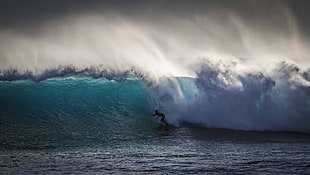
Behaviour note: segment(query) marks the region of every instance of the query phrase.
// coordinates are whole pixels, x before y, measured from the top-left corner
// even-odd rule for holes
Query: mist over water
[[[310,96],[309,87],[310,83],[309,70],[309,42],[308,37],[299,31],[299,26],[288,6],[280,1],[275,1],[268,4],[250,1],[245,6],[254,10],[240,10],[236,7],[200,9],[196,11],[188,11],[184,8],[180,8],[181,12],[162,10],[158,7],[153,10],[149,7],[137,8],[135,13],[123,12],[113,8],[95,12],[74,12],[42,21],[38,24],[21,28],[15,27],[10,27],[0,30],[0,79],[4,81],[9,80],[31,79],[38,82],[49,78],[81,74],[98,78],[102,77],[115,80],[120,83],[132,75],[147,83],[148,93],[153,94],[150,106],[162,110],[169,116],[168,121],[177,126],[183,121],[198,123],[208,127],[248,130],[268,130],[309,132]]]
[[[21,71],[41,71],[61,66],[73,66],[81,69],[92,66],[113,70],[122,71],[134,68],[142,72],[156,77],[161,76],[195,76],[192,65],[196,63],[198,58],[207,58],[213,60],[230,61],[234,59],[244,58],[239,64],[249,63],[245,67],[258,67],[261,72],[265,65],[276,64],[281,61],[291,61],[295,63],[309,65],[307,37],[302,36],[299,32],[298,26],[289,8],[283,3],[276,1],[270,4],[248,2],[246,7],[253,7],[253,12],[242,11],[233,7],[229,8],[218,8],[188,12],[184,8],[184,13],[166,10],[161,10],[156,8],[152,10],[148,7],[136,9],[135,13],[125,13],[115,9],[104,10],[100,12],[73,12],[60,17],[55,17],[33,26],[28,26],[24,28],[9,27],[0,31],[1,72],[11,68]]]

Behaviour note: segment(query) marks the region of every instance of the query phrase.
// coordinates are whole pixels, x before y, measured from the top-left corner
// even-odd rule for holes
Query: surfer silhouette
[[[168,125],[167,121],[165,119],[165,114],[158,112],[158,110],[155,110],[155,114],[151,115],[154,116],[162,117],[161,118],[161,120],[160,120],[163,124]]]

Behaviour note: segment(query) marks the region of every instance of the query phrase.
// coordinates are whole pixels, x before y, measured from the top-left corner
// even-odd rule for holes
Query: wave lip
[[[81,75],[84,76],[88,76],[94,78],[104,78],[110,80],[124,81],[128,77],[132,76],[139,77],[143,77],[141,73],[139,73],[133,69],[129,70],[117,71],[115,70],[102,68],[101,66],[93,67],[89,67],[81,69],[82,68],[77,68],[73,66],[58,66],[60,67],[49,69],[47,69],[39,71],[21,71],[17,69],[13,69],[13,68],[5,70],[0,71],[0,81],[6,81],[27,80],[31,80],[35,82],[37,82],[56,77],[75,76]]]

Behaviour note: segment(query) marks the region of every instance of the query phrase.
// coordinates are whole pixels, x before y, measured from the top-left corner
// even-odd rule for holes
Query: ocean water
[[[238,77],[242,86],[222,83],[218,71],[207,67],[198,72],[196,78],[173,77],[152,81],[137,74],[127,73],[120,75],[93,74],[62,70],[58,74],[47,72],[39,76],[10,72],[2,73],[0,84],[0,174],[162,174],[310,174],[310,128],[309,87],[295,82],[295,88],[290,88],[293,82],[259,74],[249,74]],[[165,114],[170,125],[165,127],[152,114],[156,108]],[[309,82],[307,71],[299,73]],[[281,70],[287,73],[288,68],[284,65]],[[282,78],[288,74],[281,74]]]
[[[140,1],[113,1],[109,0],[83,1],[31,1],[18,2],[1,2],[0,33],[0,174],[160,174],[310,174],[310,50],[306,2],[286,0],[252,2],[243,0],[227,1],[196,0],[192,1]],[[169,126],[163,126],[158,118],[152,115],[155,109],[164,113]]]
[[[310,170],[309,165],[310,160],[309,155],[309,136],[297,133],[271,133],[251,132],[198,128],[191,126],[184,126],[163,131],[155,125],[151,130],[152,131],[140,136],[133,136],[126,140],[118,137],[122,137],[116,134],[113,141],[100,141],[88,138],[88,143],[83,146],[61,146],[56,148],[36,149],[1,149],[1,174],[150,174],[251,174],[309,174]],[[79,142],[75,140],[75,145]]]

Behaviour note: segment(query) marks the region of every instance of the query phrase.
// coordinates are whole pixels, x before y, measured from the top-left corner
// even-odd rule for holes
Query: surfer
[[[161,119],[160,121],[166,125],[168,125],[167,121],[165,119],[165,114],[158,112],[158,110],[155,110],[155,114],[151,115],[153,116],[157,116],[162,118]]]

